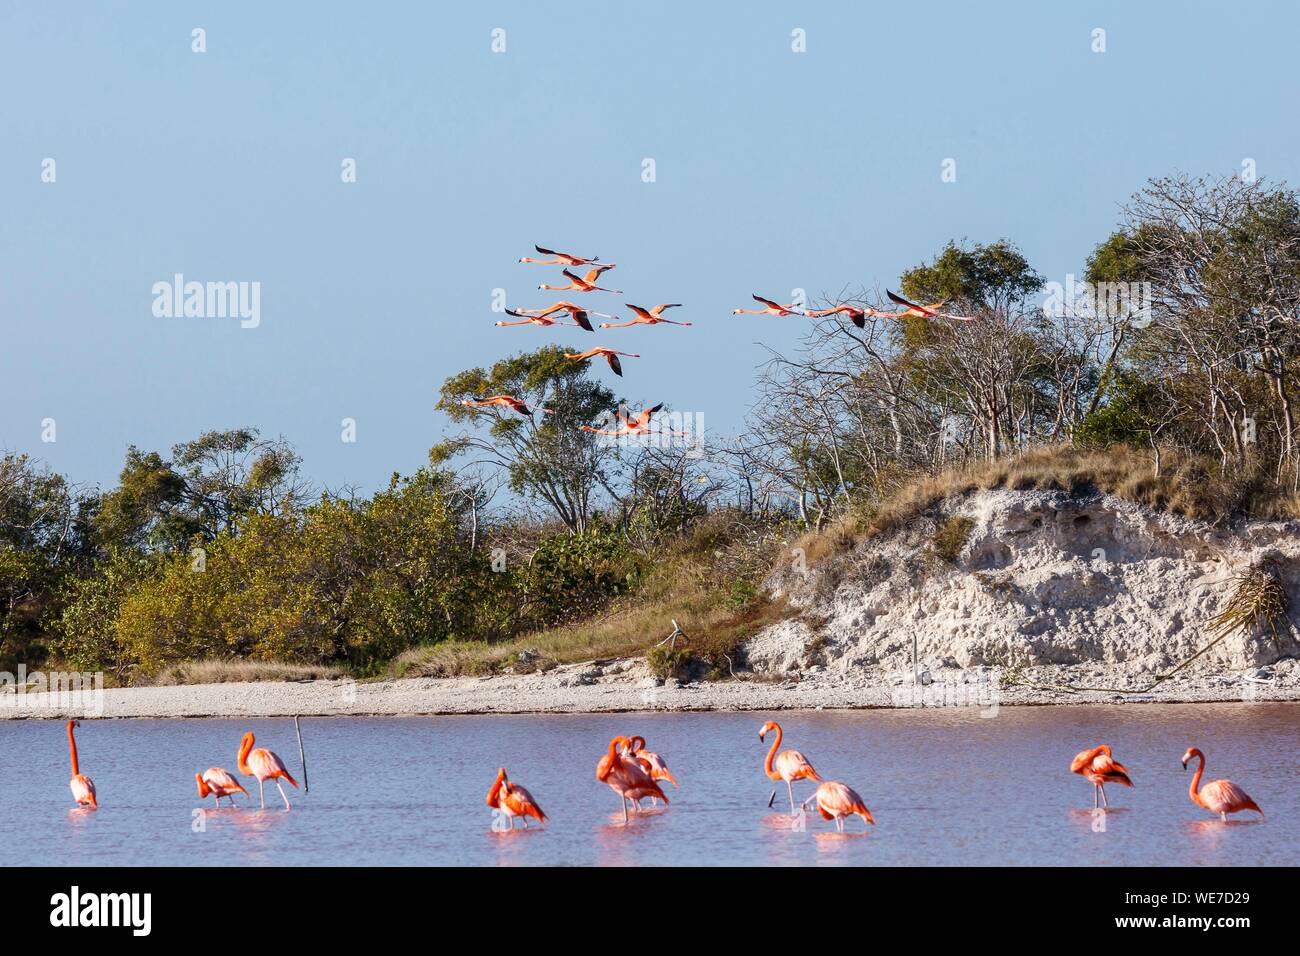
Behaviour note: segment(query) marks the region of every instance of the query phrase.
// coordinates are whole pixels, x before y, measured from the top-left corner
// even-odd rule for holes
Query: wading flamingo
[[[962,322],[974,321],[974,317],[968,316],[959,316],[954,314],[939,311],[933,306],[924,306],[913,303],[891,291],[886,290],[887,296],[894,303],[905,307],[904,315],[914,315],[929,318],[942,318]]]
[[[782,730],[775,721],[766,721],[759,731],[760,742],[768,732],[775,731],[775,738],[764,763],[764,771],[771,780],[784,780],[787,784],[792,816],[795,812],[795,803],[793,799],[792,781],[800,779],[810,779],[820,783],[822,779],[802,753],[795,750],[788,750],[777,754],[782,738]],[[776,796],[774,789],[772,800]]]
[[[644,738],[638,735],[631,738],[626,749],[626,754],[638,762],[654,781],[666,780],[672,783],[675,788],[679,787],[678,781],[669,769],[662,757],[658,754],[644,749],[646,743]],[[651,795],[652,807],[657,799],[654,795]]]
[[[253,776],[258,779],[261,808],[265,810],[264,789],[264,780],[273,779],[286,805],[286,810],[291,809],[289,801],[280,783],[281,778],[288,781],[293,787],[298,788],[296,780],[290,775],[281,759],[273,752],[264,748],[252,749],[255,741],[254,734],[250,731],[244,735],[238,752],[237,769],[241,774]]]
[[[232,793],[240,792],[248,796],[247,792],[234,776],[225,769],[213,766],[201,774],[195,774],[199,796],[205,799],[209,794],[214,795],[217,807],[221,806],[219,800],[223,797],[229,798],[232,806],[236,805]]]
[[[1079,753],[1073,760],[1070,767],[1072,773],[1080,774],[1094,784],[1094,809],[1098,808],[1098,794],[1106,809],[1109,805],[1104,790],[1104,782],[1118,783],[1130,787],[1134,786],[1126,767],[1112,759],[1112,752],[1110,746],[1105,744]]]
[[[766,307],[762,309],[756,310],[739,308],[732,311],[734,316],[743,314],[754,315],[770,314],[779,316],[796,315],[805,315],[792,304],[782,305],[753,293],[752,298]]]
[[[617,290],[600,287],[594,284],[604,271],[613,268],[612,264],[592,268],[584,277],[580,277],[566,269],[562,270],[562,275],[571,280],[570,284],[563,286],[555,286],[547,284],[540,284],[537,289],[553,291],[572,291],[585,292],[600,291],[621,294],[623,290]]]
[[[528,828],[527,818],[531,816],[541,822],[545,822],[547,817],[528,790],[521,786],[510,782],[504,768],[499,768],[497,777],[486,798],[487,805],[503,812],[510,821],[510,829],[514,829],[513,822],[515,817],[522,817],[524,829]]]
[[[874,824],[874,820],[860,795],[845,784],[835,781],[821,782],[814,794],[801,803],[802,808],[815,801],[821,816],[827,820],[834,820],[838,832],[844,832],[844,825],[846,818],[854,814],[861,816],[867,824]]]
[[[621,364],[618,357],[622,356],[640,358],[639,354],[621,352],[605,347],[595,347],[584,352],[575,354],[571,353],[565,353],[565,358],[582,361],[598,356],[604,357],[615,374],[621,377],[623,373]]]
[[[546,311],[530,314],[531,310],[527,311],[520,311],[505,309],[506,314],[521,320],[519,321],[508,321],[502,320],[495,322],[495,326],[506,326],[535,325],[545,327],[563,324],[567,327],[568,323],[560,323],[558,319],[551,318],[553,311]],[[574,321],[571,326],[581,328],[590,332],[595,331],[589,320],[587,311],[578,309],[570,313]]]
[[[71,768],[70,789],[78,806],[97,808],[97,797],[95,785],[89,777],[79,772],[79,766],[77,749],[74,737],[74,728],[80,726],[80,721],[70,719],[67,723],[67,734],[70,748]]]
[[[842,314],[849,318],[859,329],[865,329],[865,315],[870,314],[878,314],[874,311],[845,304],[840,304],[833,308],[822,310],[809,310],[805,312],[808,317],[820,318],[835,314]]]
[[[657,324],[670,324],[682,326],[691,326],[692,322],[668,320],[662,317],[662,312],[667,309],[681,306],[681,304],[664,304],[658,305],[648,310],[630,303],[625,303],[638,317],[627,323],[614,324],[610,323],[601,323],[601,328],[625,328],[640,324],[652,325]]]
[[[605,783],[620,797],[625,825],[628,821],[627,802],[649,796],[654,796],[668,804],[669,800],[647,771],[635,760],[618,751],[620,747],[625,747],[630,743],[627,737],[617,736],[610,740],[607,753],[598,762],[595,776],[598,781]]]
[[[507,407],[526,417],[531,417],[532,413],[529,405],[522,400],[509,395],[497,395],[479,400],[464,399],[460,404],[471,407],[486,407],[490,406]],[[537,407],[542,413],[553,414],[553,410]]]
[[[586,258],[548,249],[535,245],[535,250],[541,254],[556,257],[551,259],[538,259],[527,257],[521,257],[518,261],[522,263],[549,264],[559,264],[569,266],[594,265],[599,262],[599,257]],[[610,264],[606,268],[613,268],[615,264]]]
[[[1220,814],[1220,819],[1226,821],[1229,813],[1251,810],[1264,816],[1263,812],[1248,794],[1238,785],[1227,779],[1216,780],[1199,787],[1205,765],[1205,756],[1199,748],[1192,747],[1187,750],[1182,759],[1184,771],[1192,758],[1200,758],[1200,762],[1189,787],[1189,796],[1193,802],[1211,812]]]

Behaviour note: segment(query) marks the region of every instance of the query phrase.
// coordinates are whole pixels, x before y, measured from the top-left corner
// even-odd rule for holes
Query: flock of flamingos
[[[497,326],[559,326],[595,332],[590,316],[594,315],[611,321],[599,323],[601,329],[626,328],[638,325],[666,325],[689,326],[693,323],[664,318],[665,310],[682,307],[682,303],[663,303],[650,308],[624,303],[636,316],[629,322],[620,322],[618,316],[592,310],[570,301],[559,301],[545,309],[504,309],[515,321],[496,321]],[[899,319],[907,317],[938,318],[956,321],[973,321],[973,317],[956,315],[940,311],[945,303],[916,304],[888,291],[889,299],[904,308],[896,313],[841,303],[824,310],[802,309],[793,304],[781,304],[756,294],[752,297],[763,309],[734,309],[732,314],[785,316],[794,315],[817,318],[838,314],[864,329],[867,315]],[[615,263],[601,264],[598,257],[587,258],[536,246],[537,253],[551,258],[522,257],[518,262],[564,266],[562,274],[569,282],[565,285],[539,284],[538,289],[561,292],[622,294],[621,290],[606,288],[597,284],[603,274],[617,267]],[[619,410],[616,414],[621,427],[611,430],[582,425],[579,429],[611,437],[633,436],[649,433],[652,416],[663,408],[662,402],[631,417]],[[508,408],[530,419],[535,411],[553,415],[553,409],[531,406],[519,397],[507,393],[463,400],[462,405],[485,408]],[[599,346],[579,353],[565,353],[566,359],[583,362],[598,357],[605,360],[615,375],[623,376],[623,367],[619,357],[638,358],[642,355]],[[589,266],[584,276],[571,269]],[[572,322],[560,321],[565,314]]]
[[[792,817],[797,813],[792,782],[805,779],[817,782],[816,792],[798,805],[801,810],[813,802],[824,820],[833,820],[838,831],[843,832],[846,820],[856,814],[868,824],[876,823],[862,797],[847,784],[822,778],[804,755],[795,749],[781,751],[782,730],[775,721],[765,721],[759,732],[760,742],[770,733],[775,736],[761,768],[769,779],[786,781]],[[645,749],[645,737],[614,736],[596,767],[595,780],[607,784],[620,799],[624,825],[629,821],[628,803],[639,813],[642,800],[670,802],[659,781],[679,784],[660,755]],[[1181,758],[1184,770],[1192,759],[1200,759],[1189,789],[1191,801],[1227,821],[1227,814],[1246,810],[1264,813],[1241,787],[1225,778],[1200,785],[1206,762],[1202,751],[1192,746]],[[279,756],[266,748],[254,748],[254,734],[245,733],[237,753],[237,771],[258,780],[261,809],[265,809],[264,782],[272,779],[284,800],[286,812],[291,807],[280,780],[299,786]],[[1113,759],[1110,746],[1103,744],[1077,754],[1069,769],[1094,784],[1094,809],[1098,808],[1098,797],[1108,809],[1104,783],[1134,786],[1127,768]],[[511,830],[517,817],[527,829],[529,816],[542,823],[548,818],[530,791],[509,779],[505,768],[499,768],[485,802],[508,819]],[[223,796],[235,806],[234,793],[250,796],[238,779],[224,768],[212,767],[195,776],[200,797],[213,796],[218,807]],[[67,729],[71,760],[70,788],[78,807],[98,808],[97,790],[90,778],[80,772],[74,730],[80,722],[69,719]],[[774,789],[768,806],[777,796]]]
[[[792,816],[797,812],[792,782],[807,779],[818,783],[817,790],[798,807],[814,803],[822,817],[843,831],[846,820],[856,814],[868,824],[875,822],[862,797],[845,783],[823,779],[799,750],[779,751],[783,733],[778,724],[768,720],[759,731],[760,742],[771,732],[775,736],[762,768],[770,780],[786,782]],[[628,802],[639,812],[642,799],[669,803],[659,781],[678,783],[661,756],[646,749],[643,736],[612,738],[596,769],[596,779],[608,785],[620,799],[624,824],[628,821]],[[498,326],[527,325],[576,327],[592,333],[591,314],[610,320],[599,325],[603,329],[662,324],[688,326],[693,323],[665,319],[663,313],[682,304],[664,303],[649,309],[625,302],[636,317],[628,322],[618,322],[619,316],[598,312],[565,300],[543,309],[505,309],[516,321],[497,321]],[[823,310],[807,310],[754,295],[762,309],[736,309],[732,314],[821,317],[840,315],[864,329],[866,316],[934,318],[973,322],[973,317],[942,312],[943,302],[919,305],[887,291],[888,298],[903,309],[893,313],[842,303]],[[1248,810],[1264,814],[1240,786],[1226,779],[1200,785],[1206,759],[1198,748],[1189,748],[1181,759],[1184,769],[1195,758],[1201,759],[1188,791],[1193,803],[1226,819],[1228,814]],[[597,284],[603,274],[617,266],[536,246],[545,259],[522,257],[519,262],[562,265],[567,285],[540,284],[538,289],[565,292],[622,294]],[[264,783],[273,780],[289,810],[290,805],[280,780],[299,786],[275,752],[254,746],[254,734],[245,733],[237,754],[238,773],[258,779],[261,808],[265,809]],[[1108,744],[1078,753],[1069,769],[1094,784],[1094,809],[1100,800],[1108,808],[1104,783],[1134,786],[1126,767],[1114,760]],[[527,788],[511,781],[501,767],[486,797],[487,804],[507,817],[513,830],[515,817],[527,828],[529,816],[542,823],[548,818]],[[249,794],[232,773],[218,766],[195,775],[200,797],[228,798],[234,806],[234,793]],[[98,807],[96,789],[88,776],[80,773],[74,732],[77,721],[67,722],[71,761],[71,791],[79,807]],[[610,436],[638,435],[649,431],[651,417],[663,407],[660,403],[631,417],[619,411],[620,428],[611,431],[584,425],[580,429]],[[616,375],[622,376],[620,357],[641,358],[638,354],[598,346],[580,353],[564,353],[573,362],[602,357]],[[463,401],[466,406],[507,408],[531,418],[534,409],[517,396],[502,394]],[[584,266],[590,267],[583,276],[569,270]],[[573,322],[560,322],[560,313],[567,314]]]

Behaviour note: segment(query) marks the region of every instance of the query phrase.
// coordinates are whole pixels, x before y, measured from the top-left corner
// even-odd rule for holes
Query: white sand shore
[[[110,689],[102,692],[102,706],[89,709],[78,702],[52,700],[50,694],[0,695],[0,718],[46,718],[76,716],[127,718],[413,715],[504,713],[581,713],[647,711],[718,711],[968,706],[984,709],[1009,705],[1300,700],[1300,686],[1293,666],[1259,680],[1253,673],[1204,675],[1169,681],[1152,694],[1124,695],[1111,692],[1072,693],[1019,686],[1001,689],[991,675],[973,671],[939,673],[929,685],[914,691],[909,678],[899,675],[832,676],[824,673],[784,682],[740,681],[658,684],[646,677],[640,661],[617,661],[561,666],[545,673],[484,678],[414,679],[368,682],[340,680],[232,683]],[[1095,674],[1071,676],[1064,668],[1055,673],[1036,673],[1034,679],[1099,684]],[[1114,686],[1138,686],[1125,681]]]

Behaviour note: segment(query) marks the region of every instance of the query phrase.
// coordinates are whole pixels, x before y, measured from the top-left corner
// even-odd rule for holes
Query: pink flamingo
[[[627,746],[625,754],[638,762],[641,766],[655,781],[666,780],[672,783],[676,789],[680,784],[667,766],[663,758],[658,754],[644,749],[646,740],[638,735],[632,737]],[[652,807],[658,798],[651,794]]]
[[[759,736],[761,742],[769,731],[775,731],[775,738],[764,764],[764,771],[769,778],[775,780],[785,780],[787,786],[792,816],[795,812],[795,804],[792,791],[792,781],[799,779],[809,779],[820,782],[822,779],[801,752],[792,749],[777,754],[782,738],[782,730],[775,721],[766,721],[760,730]],[[768,801],[770,806],[776,790]]]
[[[874,825],[874,819],[860,795],[845,784],[835,781],[821,782],[814,795],[802,802],[801,807],[815,801],[821,816],[827,820],[834,820],[838,832],[844,832],[844,824],[847,817],[856,814],[862,817],[867,824]]]
[[[286,810],[291,809],[289,801],[280,783],[281,778],[288,781],[293,787],[298,788],[296,780],[291,776],[282,760],[273,752],[265,748],[252,749],[255,742],[254,734],[250,731],[244,735],[238,752],[237,768],[241,774],[253,776],[258,779],[261,809],[265,809],[264,788],[264,780],[273,779],[286,805]]]
[[[1182,759],[1182,764],[1185,771],[1192,758],[1200,758],[1200,762],[1189,787],[1189,796],[1193,802],[1209,811],[1220,815],[1221,820],[1226,821],[1229,813],[1251,810],[1264,816],[1263,812],[1248,794],[1239,786],[1230,780],[1222,779],[1209,782],[1203,788],[1199,786],[1205,766],[1205,756],[1199,748],[1192,747],[1187,750]]]
[[[223,796],[229,799],[233,808],[235,804],[233,792],[240,792],[248,796],[247,792],[234,776],[223,768],[211,767],[201,774],[195,773],[198,792],[201,798],[205,798],[210,794],[214,796],[217,807],[220,807],[220,800]]]
[[[1098,808],[1098,793],[1105,807],[1109,806],[1104,790],[1104,782],[1120,783],[1131,788],[1135,786],[1128,774],[1127,767],[1113,760],[1110,745],[1103,745],[1079,753],[1073,760],[1070,768],[1072,773],[1080,774],[1094,784],[1094,809]]]
[[[97,808],[97,796],[95,786],[91,778],[79,772],[79,766],[77,749],[74,737],[74,728],[80,726],[80,721],[70,719],[67,723],[67,734],[69,742],[71,762],[71,768],[70,789],[78,806]]]
[[[515,817],[522,817],[524,829],[528,828],[527,818],[531,816],[541,823],[546,821],[547,817],[528,790],[521,786],[510,781],[504,768],[499,768],[497,777],[486,798],[487,804],[505,814],[513,831],[513,821]]]
[[[647,771],[635,760],[619,751],[619,747],[626,747],[630,742],[626,736],[616,736],[610,740],[607,752],[598,763],[595,776],[598,781],[605,783],[621,798],[624,825],[628,822],[627,802],[631,798],[634,802],[647,796],[654,796],[668,804],[669,800]]]

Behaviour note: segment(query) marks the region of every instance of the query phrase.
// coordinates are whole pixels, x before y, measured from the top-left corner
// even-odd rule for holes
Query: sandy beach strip
[[[797,709],[859,709],[889,707],[967,707],[988,711],[999,706],[1270,701],[1300,701],[1300,688],[1289,684],[1246,684],[1230,679],[1197,679],[1165,683],[1157,693],[1126,695],[1108,692],[1069,693],[1063,691],[942,681],[919,689],[906,683],[826,678],[785,682],[747,681],[664,683],[582,670],[580,665],[540,674],[461,678],[422,678],[365,682],[334,680],[179,685],[105,689],[100,700],[60,700],[49,694],[0,694],[0,719],[83,717],[134,718],[418,715],[724,711],[773,711]]]

